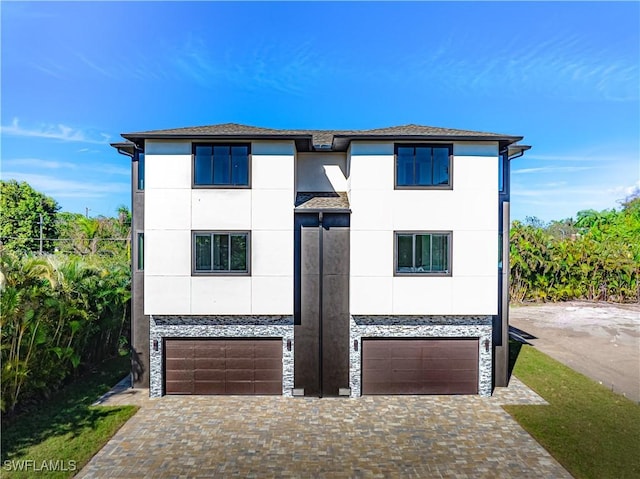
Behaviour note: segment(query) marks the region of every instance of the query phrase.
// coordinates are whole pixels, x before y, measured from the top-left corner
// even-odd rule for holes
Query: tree
[[[40,247],[40,215],[42,215],[42,238],[57,238],[56,216],[59,206],[55,200],[35,190],[27,183],[14,180],[0,180],[0,242],[4,248],[16,251],[38,251]],[[42,246],[43,251],[48,252],[53,251],[55,245],[50,241],[43,241]]]
[[[131,214],[126,206],[120,206],[117,210],[118,216],[115,218],[100,216],[88,218],[78,213],[72,213],[62,212],[57,215],[58,230],[61,238],[56,247],[57,251],[84,255],[95,254],[106,256],[121,256],[128,259],[131,227]]]

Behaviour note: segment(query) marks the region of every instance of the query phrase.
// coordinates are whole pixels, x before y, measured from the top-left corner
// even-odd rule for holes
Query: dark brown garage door
[[[276,395],[282,394],[282,339],[235,340],[231,339],[194,340],[190,339],[166,339],[165,344],[165,394],[221,394]]]
[[[478,394],[478,338],[472,339],[363,339],[362,346],[362,394]]]

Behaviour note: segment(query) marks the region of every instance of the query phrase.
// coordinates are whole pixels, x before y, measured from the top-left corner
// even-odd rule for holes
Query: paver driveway
[[[295,477],[358,478],[362,477],[549,478],[572,477],[501,408],[500,404],[545,402],[513,377],[512,385],[490,398],[471,396],[382,396],[355,399],[337,398],[230,397],[218,396],[165,397],[151,400],[138,393],[132,401],[126,393],[112,396],[106,403],[139,402],[143,407],[80,472],[77,477],[131,478],[136,477]]]

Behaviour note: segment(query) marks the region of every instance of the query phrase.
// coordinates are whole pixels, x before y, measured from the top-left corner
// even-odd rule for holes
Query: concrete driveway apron
[[[498,390],[491,399],[472,396],[372,396],[355,399],[216,396],[171,396],[150,400],[146,391],[125,389],[103,399],[104,404],[140,403],[142,409],[129,420],[77,476],[82,478],[185,477],[217,478],[221,477],[370,478],[420,477],[429,478],[571,478],[569,474],[501,408],[501,404],[545,404],[543,400],[514,377],[510,387]]]

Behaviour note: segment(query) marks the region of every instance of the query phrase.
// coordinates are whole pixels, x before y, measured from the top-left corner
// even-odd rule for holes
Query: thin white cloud
[[[521,174],[544,173],[571,172],[591,170],[599,167],[587,166],[550,166],[548,167],[537,167],[529,168],[515,169],[510,172],[513,174]]]
[[[66,169],[77,170],[79,166],[77,163],[49,160],[34,158],[16,158],[3,160],[2,164],[3,168],[12,168],[14,173],[21,172],[18,174],[32,174],[24,170],[26,169],[31,171],[52,170],[61,170]],[[87,174],[96,173],[103,175],[111,175],[130,176],[131,172],[129,167],[100,163],[84,162],[82,165],[82,171]]]
[[[76,57],[86,66],[100,74],[112,79],[117,79],[116,75],[109,69],[99,65],[93,61],[81,54],[77,53]]]
[[[499,92],[502,97],[522,97],[524,91],[541,96],[578,100],[598,98],[610,101],[637,101],[639,97],[640,66],[634,55],[625,54],[629,49],[602,46],[597,44],[587,35],[564,36],[556,32],[532,48],[530,38],[516,32],[506,43],[501,36],[492,41],[479,42],[472,38],[464,38],[465,33],[460,33],[455,44],[448,45],[445,39],[433,44],[430,52],[420,52],[400,59],[404,76],[396,79],[411,84],[420,81],[454,91],[458,96],[461,92],[471,96]],[[385,66],[371,77],[392,78],[397,75]],[[461,57],[455,46],[461,44],[470,45],[468,55]]]
[[[566,186],[569,183],[565,181],[559,181],[557,182],[551,182],[541,185],[542,187],[551,188],[557,188]]]
[[[190,34],[188,38],[176,47],[171,47],[171,53],[157,60],[157,71],[178,79],[186,79],[207,88],[213,88],[221,82],[227,82],[249,91],[257,91],[261,89],[268,89],[295,95],[301,95],[324,74],[328,73],[329,65],[307,42],[292,47],[288,45],[258,42],[250,49],[239,51],[232,46],[225,51],[220,51],[195,34]]]
[[[37,169],[75,169],[77,165],[70,162],[65,162],[46,160],[35,158],[18,158],[14,159],[3,160],[3,167],[27,167]]]
[[[10,126],[0,126],[0,131],[3,135],[29,137],[36,138],[50,139],[68,142],[77,142],[95,144],[107,144],[110,136],[104,133],[99,133],[98,135],[92,134],[83,130],[73,128],[63,124],[51,125],[43,125],[38,128],[25,128],[20,125],[18,118],[14,118]]]
[[[129,183],[125,181],[123,182],[104,182],[100,181],[94,182],[63,179],[52,176],[40,174],[19,172],[15,171],[8,171],[3,173],[4,179],[14,179],[18,181],[25,181],[37,190],[42,191],[54,198],[71,197],[84,197],[91,198],[108,196],[115,193],[126,193],[129,189]]]
[[[527,153],[525,157],[529,160],[548,161],[571,162],[586,162],[601,161],[604,159],[600,157],[595,157],[591,155],[587,154],[583,155],[555,155],[533,154]]]
[[[87,168],[91,171],[102,173],[109,175],[113,175],[130,176],[131,172],[131,169],[127,167],[122,167],[110,165],[99,165],[101,166],[89,167]]]
[[[61,66],[52,64],[48,64],[32,62],[28,62],[28,66],[44,73],[53,77],[60,79],[64,79],[65,70]]]

